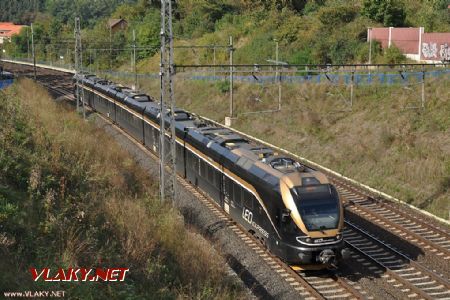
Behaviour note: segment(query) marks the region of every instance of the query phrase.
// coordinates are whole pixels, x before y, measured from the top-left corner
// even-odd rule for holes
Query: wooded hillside
[[[288,0],[182,0],[174,2],[174,27],[177,43],[194,44],[227,44],[229,34],[234,37],[236,48],[235,57],[237,63],[261,63],[273,57],[275,40],[279,41],[281,60],[297,64],[310,63],[363,63],[368,61],[368,46],[366,42],[367,28],[381,26],[424,26],[427,32],[450,32],[450,15],[447,8],[447,0],[420,0],[416,1],[394,0],[390,1],[378,0]],[[159,30],[160,24],[159,1],[137,0],[101,0],[97,1],[81,0],[40,0],[14,1],[10,0],[0,4],[4,9],[0,18],[12,20],[23,18],[27,21],[35,17],[37,31],[36,38],[38,57],[43,60],[54,59],[64,54],[69,54],[73,47],[73,25],[75,16],[80,16],[82,24],[84,48],[90,48],[91,52],[86,51],[85,56],[91,56],[85,63],[98,65],[100,69],[120,66],[129,62],[130,52],[122,50],[132,47],[132,31],[135,30],[137,37],[137,45],[146,49],[138,51],[138,59],[148,58],[156,54],[159,48]],[[108,18],[125,18],[128,23],[128,30],[114,33],[111,39],[107,23]],[[378,45],[374,45],[374,62],[397,62],[403,58],[396,53],[382,53]],[[17,37],[9,47],[9,52],[15,55],[24,55],[27,43],[25,32],[21,38]],[[198,59],[203,62],[210,62],[212,53],[204,53]],[[118,49],[111,54],[106,48]],[[93,59],[92,49],[98,49]],[[183,55],[186,64],[189,56]]]

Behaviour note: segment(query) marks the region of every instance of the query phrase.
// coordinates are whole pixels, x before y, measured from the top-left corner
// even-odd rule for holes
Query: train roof
[[[0,79],[13,79],[14,77],[15,76],[11,73],[6,71],[0,71]]]
[[[281,155],[275,150],[251,140],[226,127],[222,127],[202,119],[196,115],[181,109],[175,108],[176,129],[186,133],[188,137],[216,157],[223,157],[260,179],[264,180],[272,186],[278,186],[279,180],[283,177],[298,178],[295,182],[295,186],[329,183],[324,174],[307,167],[287,156]],[[99,88],[109,95],[142,112],[155,121],[160,120],[160,110],[159,103],[153,98],[148,95],[132,89],[95,76],[90,74],[80,74],[80,79]],[[171,110],[167,109],[165,113],[166,123],[170,122]]]

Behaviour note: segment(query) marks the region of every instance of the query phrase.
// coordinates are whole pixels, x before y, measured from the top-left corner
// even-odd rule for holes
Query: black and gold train
[[[176,109],[175,113],[177,142],[176,155],[177,172],[213,198],[233,219],[258,238],[271,252],[290,264],[307,265],[327,265],[339,263],[346,253],[343,240],[343,208],[337,190],[322,173],[306,167],[290,158],[279,154],[274,150],[249,140],[231,130],[202,120],[185,111]],[[81,75],[78,80],[80,88],[84,89],[84,101],[95,110],[112,120],[149,149],[158,154],[160,113],[159,104],[149,96],[91,75]],[[168,126],[170,110],[163,114],[167,119]]]

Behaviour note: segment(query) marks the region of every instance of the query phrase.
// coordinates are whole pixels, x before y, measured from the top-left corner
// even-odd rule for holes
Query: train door
[[[183,140],[182,150],[183,160],[183,167],[182,165],[183,171],[183,178],[187,178],[187,167],[188,151],[187,153],[185,138]]]
[[[220,193],[221,195],[221,205],[225,211],[226,213],[230,214],[230,210],[231,200],[232,189],[231,180],[225,175],[223,165],[220,167],[222,168],[221,189]]]
[[[154,127],[152,131],[153,135],[153,142],[151,146],[153,151],[156,153],[158,153],[159,149],[159,130],[155,128]]]

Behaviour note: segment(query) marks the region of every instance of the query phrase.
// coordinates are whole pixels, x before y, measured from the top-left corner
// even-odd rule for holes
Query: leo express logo
[[[127,268],[97,268],[93,269],[83,268],[68,268],[67,270],[60,268],[56,270],[52,270],[49,268],[38,269],[34,268],[29,268],[33,279],[35,281],[41,280],[49,282],[56,281],[64,281],[68,282],[73,281],[102,281],[107,282],[124,281],[126,274],[130,270]]]

